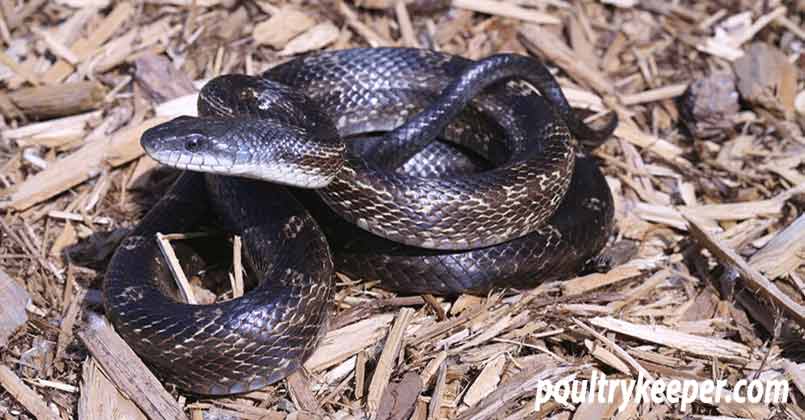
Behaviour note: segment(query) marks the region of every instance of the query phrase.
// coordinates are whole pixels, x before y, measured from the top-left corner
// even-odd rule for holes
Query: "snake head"
[[[340,142],[310,142],[310,134],[303,128],[282,124],[269,119],[245,116],[237,117],[208,116],[204,117],[189,117],[183,116],[146,130],[141,137],[141,145],[149,156],[167,166],[185,170],[251,178],[302,188],[320,188],[328,185],[343,165],[344,145]]]

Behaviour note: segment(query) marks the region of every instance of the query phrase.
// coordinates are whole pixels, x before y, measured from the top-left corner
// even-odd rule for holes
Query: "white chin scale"
[[[313,189],[326,187],[334,178],[336,174],[328,175],[312,173],[298,166],[279,163],[271,163],[263,165],[246,165],[242,164],[234,165],[215,159],[199,155],[167,152],[169,153],[154,153],[151,157],[164,165],[179,169],[215,174],[245,177],[299,188]]]
[[[246,170],[242,173],[240,168],[235,168],[235,171],[239,172],[241,176],[244,176],[293,187],[312,189],[327,187],[334,178],[336,174],[328,175],[312,173],[308,170],[304,170],[298,166],[279,163],[273,163],[249,168],[242,168]]]
[[[217,159],[209,158],[200,155],[169,152],[157,152],[149,155],[155,160],[163,165],[178,169],[200,172],[221,174],[228,173],[231,168]]]

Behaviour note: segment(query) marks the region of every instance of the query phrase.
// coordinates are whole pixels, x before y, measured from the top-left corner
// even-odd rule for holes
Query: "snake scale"
[[[313,350],[324,330],[334,287],[334,269],[359,278],[378,279],[385,288],[402,292],[439,294],[484,293],[494,288],[523,288],[578,272],[605,244],[612,226],[613,206],[609,188],[593,160],[585,156],[577,138],[593,146],[602,142],[615,128],[615,118],[600,130],[591,130],[575,116],[552,75],[538,59],[507,53],[476,61],[423,49],[373,48],[324,52],[293,59],[258,76],[226,75],[209,80],[199,95],[199,117],[180,117],[146,131],[140,141],[148,154],[165,165],[186,170],[120,245],[109,264],[104,283],[105,310],[119,333],[152,367],[181,388],[199,394],[243,393],[275,382],[300,367]],[[214,218],[226,230],[241,235],[245,263],[258,285],[241,297],[209,305],[180,304],[154,238],[155,233],[188,231]]]

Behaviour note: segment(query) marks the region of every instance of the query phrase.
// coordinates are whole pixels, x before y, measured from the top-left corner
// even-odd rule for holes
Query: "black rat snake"
[[[334,268],[357,277],[379,279],[385,287],[403,292],[452,295],[464,292],[483,293],[493,288],[532,286],[547,279],[573,274],[604,246],[611,228],[612,198],[604,178],[573,136],[597,145],[613,131],[616,119],[598,132],[587,127],[573,113],[554,78],[538,60],[509,53],[475,61],[427,50],[380,48],[326,52],[292,60],[255,77],[239,75],[220,76],[207,83],[199,95],[199,117],[181,117],[146,131],[141,141],[148,155],[169,166],[186,170],[119,247],[108,267],[104,288],[106,311],[116,328],[136,352],[181,388],[202,394],[240,393],[275,382],[299,367],[312,352],[322,332],[332,294]],[[260,284],[239,298],[206,306],[182,304],[168,297],[175,294],[153,237],[156,232],[188,231],[213,216],[242,237],[246,263]],[[313,194],[279,185],[317,189]]]

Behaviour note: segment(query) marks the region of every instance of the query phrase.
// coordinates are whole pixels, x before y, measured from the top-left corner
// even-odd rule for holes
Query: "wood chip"
[[[578,295],[628,279],[641,275],[643,271],[639,264],[635,263],[629,263],[616,267],[606,273],[595,273],[562,282],[561,286],[564,294],[569,296]]]
[[[197,89],[195,87],[192,80],[183,72],[177,69],[172,62],[163,56],[150,53],[146,53],[135,60],[135,64],[136,68],[134,80],[147,91],[149,95],[159,103],[163,103],[170,100],[195,93]]]
[[[13,334],[23,325],[27,322],[28,318],[25,308],[31,303],[31,299],[25,288],[9,276],[2,270],[0,270],[0,348],[6,347],[9,337]]]
[[[367,396],[367,409],[370,414],[370,418],[374,418],[377,414],[377,410],[380,404],[380,400],[388,383],[397,358],[402,348],[402,343],[403,335],[415,311],[410,308],[402,308],[398,314],[388,336],[370,383]]]
[[[682,95],[688,87],[688,83],[679,83],[645,91],[640,93],[629,95],[625,95],[621,96],[621,103],[625,105],[633,105],[675,98],[676,97]]]
[[[463,403],[470,407],[473,406],[496,389],[499,383],[506,361],[505,355],[499,355],[487,363],[481,372],[470,386],[464,395]]]
[[[628,365],[622,361],[613,353],[604,347],[597,345],[592,340],[585,340],[584,343],[591,355],[600,361],[626,375],[631,375],[631,371]]]
[[[771,110],[780,112],[787,118],[792,118],[795,110],[794,103],[797,86],[797,70],[783,52],[770,45],[758,42],[750,45],[745,55],[735,61],[734,68],[737,78],[737,86],[744,100],[757,103]]]
[[[683,153],[681,148],[667,141],[644,132],[632,122],[621,120],[614,133],[616,137],[623,139],[637,146],[654,152],[666,159],[672,161],[677,157]]]
[[[163,256],[167,262],[173,278],[184,299],[184,303],[194,305],[199,303],[187,278],[182,269],[181,264],[176,255],[170,243],[170,239],[163,233],[157,232],[155,239]]]
[[[366,368],[368,356],[366,351],[360,351],[356,357],[355,376],[355,397],[358,401],[363,399],[366,387]]]
[[[93,111],[81,114],[50,120],[43,122],[25,125],[15,129],[11,129],[4,131],[3,136],[8,139],[16,140],[54,132],[76,132],[83,133],[86,126],[99,121],[103,113],[102,111]]]
[[[273,14],[270,19],[259,23],[255,25],[252,36],[258,45],[268,45],[276,49],[282,49],[292,39],[298,35],[310,29],[316,24],[315,20],[306,14],[290,6],[280,7],[277,13]]]
[[[19,403],[39,420],[59,420],[60,416],[49,408],[39,395],[34,391],[23,383],[24,382],[5,365],[0,365],[0,385]]]
[[[801,365],[798,365],[788,360],[783,360],[782,364],[786,374],[791,380],[791,381],[801,393],[805,392],[805,371]]]
[[[168,120],[164,118],[153,118],[137,126],[122,130],[114,134],[109,142],[95,142],[88,144],[76,152],[52,164],[47,169],[29,178],[7,197],[8,203],[0,203],[0,207],[8,207],[18,210],[24,210],[37,203],[54,196],[97,175],[104,165],[117,166],[130,161],[140,156],[144,153],[139,143],[139,139],[145,130]]]
[[[84,362],[82,372],[81,394],[78,403],[78,418],[94,418],[101,419],[124,418],[134,420],[147,420],[146,416],[133,402],[120,392],[106,376],[94,358],[87,358]]]
[[[643,282],[637,287],[629,291],[623,299],[613,302],[609,305],[613,313],[622,311],[626,307],[633,303],[638,301],[655,290],[659,286],[666,281],[670,276],[670,270],[664,269],[659,271]]]
[[[755,269],[761,272],[765,272],[772,279],[779,277],[792,272],[802,265],[804,261],[801,253],[805,248],[805,215],[800,215],[793,223],[777,234],[767,244],[751,257],[749,261],[750,265]]]
[[[427,387],[433,379],[441,366],[443,365],[447,357],[447,351],[440,351],[433,360],[431,360],[423,371],[421,375],[422,382],[425,387]]]
[[[382,420],[408,420],[415,409],[416,402],[423,386],[419,375],[414,372],[407,372],[400,381],[391,383],[386,387],[377,412],[377,419]]]
[[[784,6],[780,6],[769,13],[760,17],[753,23],[750,22],[750,15],[743,13],[739,14],[725,20],[722,24],[717,26],[716,35],[704,41],[696,46],[698,50],[721,57],[730,61],[735,60],[743,56],[743,52],[739,47],[746,42],[750,40],[761,30],[767,25],[776,19],[784,15],[787,11]],[[741,22],[745,16],[745,21]]]
[[[538,24],[558,24],[562,22],[555,16],[522,7],[515,4],[497,0],[452,0],[452,5],[455,7],[492,15],[514,18]]]
[[[694,137],[720,140],[726,136],[734,123],[731,118],[740,110],[739,96],[735,82],[735,77],[732,72],[721,71],[700,79],[695,80],[689,87],[680,102],[680,113],[684,116],[681,120]]]
[[[79,61],[85,60],[102,45],[128,20],[129,20],[134,12],[134,8],[131,2],[119,2],[104,20],[96,26],[89,36],[80,39],[70,46],[70,50],[76,55]],[[67,61],[61,60],[53,65],[44,75],[43,80],[53,84],[61,82],[69,76],[74,70],[74,66]]]
[[[398,0],[395,5],[395,11],[399,24],[401,33],[405,46],[410,47],[419,48],[420,46],[416,36],[406,4],[405,0]]]
[[[80,287],[73,295],[60,326],[57,344],[57,350],[54,359],[58,363],[63,357],[68,345],[72,343],[74,337],[73,334],[73,329],[76,325],[81,308],[84,303],[84,299],[86,295],[86,290]],[[77,285],[72,285],[73,288],[78,287]]]
[[[25,70],[17,61],[9,56],[4,52],[0,50],[0,64],[4,65],[11,71],[19,77],[27,81],[33,85],[39,85],[41,82],[39,78],[35,75],[30,72]]]
[[[695,354],[708,357],[716,357],[721,359],[745,363],[750,359],[752,352],[749,347],[736,342],[722,339],[704,337],[681,333],[671,328],[654,325],[644,325],[636,324],[610,317],[599,317],[589,320],[593,325],[647,341]]]
[[[622,347],[618,345],[611,339],[596,331],[584,323],[574,318],[573,322],[605,345],[617,356],[630,366],[633,372],[643,376],[646,380],[650,381],[654,380],[654,377]]]
[[[535,365],[519,373],[501,385],[493,392],[473,407],[456,418],[460,420],[467,420],[472,419],[483,420],[494,418],[500,409],[508,403],[524,395],[533,395],[540,381],[549,381],[556,382],[579,371],[581,367],[562,367],[558,368],[552,367],[548,368],[544,365],[536,364]]]
[[[87,348],[103,369],[111,381],[126,395],[151,419],[179,420],[187,419],[182,409],[140,359],[104,319],[97,315],[93,315],[86,330],[78,333]]]
[[[103,102],[107,93],[106,87],[97,82],[87,81],[80,82],[51,85],[20,89],[10,94],[9,98],[19,110],[30,117],[41,118],[48,118],[75,114],[97,109]]]
[[[427,420],[434,420],[439,418],[439,413],[441,408],[445,390],[447,374],[447,366],[443,361],[438,368],[434,389],[428,409]]]
[[[315,372],[339,363],[358,353],[366,347],[378,342],[386,335],[387,327],[395,317],[390,314],[383,314],[351,324],[347,326],[327,333],[312,356],[303,364],[308,371]]]
[[[286,56],[299,54],[320,49],[336,41],[340,33],[337,27],[328,21],[315,25],[300,35],[288,42],[283,50],[279,52],[279,55]]]
[[[376,47],[393,46],[393,42],[383,37],[370,27],[361,21],[357,13],[344,2],[339,0],[338,5],[338,10],[346,19],[347,24],[369,43],[370,47]]]
[[[294,372],[286,378],[292,398],[300,410],[306,413],[320,413],[320,408],[319,404],[311,390],[311,384],[302,368]]]
[[[48,255],[55,257],[61,257],[64,250],[67,247],[75,244],[78,238],[76,230],[71,223],[65,223],[64,227],[58,237],[54,241]]]
[[[603,371],[628,378],[649,374],[656,379],[786,378],[803,390],[802,369],[790,352],[779,352],[805,322],[801,301],[805,296],[802,199],[805,195],[805,134],[800,120],[805,113],[800,45],[805,38],[797,2],[715,2],[515,0],[337,0],[333,2],[188,0],[111,1],[107,0],[0,1],[0,113],[0,205],[7,211],[0,219],[0,264],[30,299],[0,306],[21,316],[0,341],[4,365],[34,390],[29,399],[59,418],[175,417],[263,420],[374,417],[378,419],[505,419],[665,418],[679,412],[671,405],[599,403],[533,405],[536,381],[571,379]],[[613,109],[621,121],[612,138],[594,151],[613,193],[617,233],[606,252],[592,262],[593,274],[543,283],[535,289],[485,295],[398,297],[376,282],[340,275],[329,330],[303,370],[263,390],[226,398],[202,398],[171,390],[176,402],[155,382],[139,379],[149,371],[115,352],[102,367],[72,335],[90,325],[81,312],[102,303],[101,290],[76,287],[98,277],[119,240],[168,186],[173,173],[143,154],[139,141],[144,129],[179,115],[197,116],[198,91],[210,78],[223,74],[258,74],[280,63],[315,51],[364,47],[418,46],[474,59],[501,53],[533,54],[554,71],[567,99],[591,125],[600,127]],[[752,404],[694,402],[692,412],[727,418],[805,417],[805,411],[792,401],[772,408]],[[220,297],[239,296],[250,271],[235,238],[232,273],[223,265],[192,266],[233,289]],[[27,407],[10,396],[0,406],[14,416]],[[211,291],[191,285],[200,303],[218,299]],[[394,317],[402,307],[415,308],[403,329]],[[199,257],[207,257],[211,239],[194,242]],[[163,400],[174,412],[160,410],[146,399]],[[210,250],[227,261],[230,255]]]
[[[714,254],[721,262],[738,271],[751,289],[770,300],[775,304],[780,306],[785,312],[801,326],[805,326],[805,307],[797,303],[754,268],[733,250],[727,247],[716,237],[702,228],[700,223],[691,217],[687,217],[691,231],[696,240],[705,248]]]
[[[73,65],[77,64],[79,60],[77,56],[66,46],[62,44],[60,40],[59,40],[47,31],[42,30],[38,28],[32,28],[32,31],[42,39],[52,53]]]
[[[600,94],[614,94],[615,88],[605,75],[591,67],[582,60],[562,41],[552,33],[537,25],[531,24],[524,24],[519,30],[523,44],[534,54],[544,57],[548,61],[560,67],[579,82],[588,86]]]

